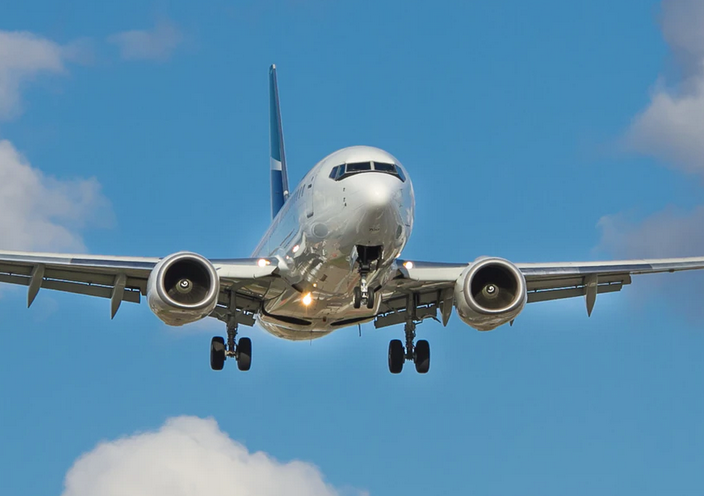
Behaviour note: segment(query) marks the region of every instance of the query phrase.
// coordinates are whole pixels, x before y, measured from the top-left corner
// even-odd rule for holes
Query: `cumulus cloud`
[[[169,21],[162,20],[158,22],[154,28],[150,30],[134,30],[118,33],[108,37],[108,42],[115,44],[119,49],[121,57],[125,60],[164,60],[168,59],[176,48],[183,40],[183,36],[180,30],[176,25]]]
[[[639,221],[624,213],[602,217],[598,225],[602,232],[601,244],[599,248],[620,259],[661,258],[700,256],[704,255],[704,205],[689,211],[671,207]],[[701,304],[700,296],[704,285],[704,273],[697,271],[672,274],[648,275],[647,284],[641,284],[638,280],[629,290],[629,294],[635,295],[641,304],[658,299],[664,299],[669,307],[676,312],[699,321],[704,317],[704,308]]]
[[[130,437],[102,443],[78,459],[66,475],[63,496],[120,496],[126,494],[144,496],[209,496],[215,494],[226,496],[298,496],[336,496],[342,493],[324,481],[323,476],[317,467],[302,461],[280,462],[263,452],[252,452],[220,430],[216,422],[212,419],[183,416],[170,419],[157,431],[136,434]],[[363,494],[357,491],[345,493]]]
[[[650,105],[635,118],[626,136],[627,144],[637,151],[656,156],[671,165],[690,173],[704,174],[704,80],[704,3],[699,0],[664,0],[662,6],[662,27],[664,38],[668,43],[681,69],[682,78],[678,85],[668,88],[663,80],[659,81],[652,95]]]
[[[639,222],[626,214],[607,215],[601,218],[598,225],[602,232],[601,244],[600,248],[623,258],[659,258],[700,256],[704,255],[704,206],[700,206],[690,211],[686,211],[675,207],[670,207]]]
[[[700,0],[663,0],[661,16],[662,32],[681,70],[681,80],[671,88],[666,87],[662,78],[652,96],[651,102],[645,110],[636,116],[627,134],[628,143],[638,151],[661,158],[667,165],[688,173],[704,174],[704,29],[704,3]],[[602,230],[602,247],[620,256],[631,257],[662,257],[704,255],[704,207],[699,207],[687,212],[671,207],[637,223],[624,214],[604,217],[599,224]]]
[[[61,180],[44,175],[40,170],[33,168],[8,140],[0,140],[0,234],[0,249],[21,250],[85,251],[79,231],[87,225],[102,224],[112,221],[112,213],[108,200],[101,194],[101,187],[96,179]]]
[[[52,41],[27,32],[20,32],[0,31],[0,119],[6,119],[17,116],[21,111],[21,105],[20,92],[23,86],[40,74],[55,73],[61,73],[65,71],[65,61],[75,55],[76,46],[67,49]]]
[[[663,36],[671,50],[679,75],[677,83],[669,85],[663,75],[657,83],[648,106],[635,117],[626,135],[627,144],[636,151],[659,158],[668,166],[688,174],[704,175],[704,29],[704,3],[700,0],[663,0],[660,20]],[[622,213],[603,217],[598,224],[602,234],[599,248],[618,258],[666,258],[704,255],[704,205],[686,211],[672,206],[643,219],[634,219],[632,215]],[[674,309],[691,317],[704,318],[704,310],[698,298],[704,283],[704,275],[696,271],[671,275],[649,276],[649,284],[635,285],[633,293],[650,298],[665,298]]]
[[[700,72],[701,68],[701,62],[704,58],[704,32],[701,28],[704,24],[704,4],[699,0],[664,0],[661,20],[663,35],[687,75],[693,71]]]

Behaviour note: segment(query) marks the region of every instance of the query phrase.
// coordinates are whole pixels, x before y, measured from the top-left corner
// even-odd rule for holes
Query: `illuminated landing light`
[[[257,265],[260,267],[264,267],[270,265],[270,261],[265,259],[260,259],[257,261]]]
[[[292,252],[295,253],[300,249],[300,245],[296,245],[292,248]]]
[[[304,306],[309,306],[312,302],[313,299],[311,293],[306,293],[301,300]]]
[[[405,261],[403,265],[407,270],[409,270],[413,269],[414,265],[413,262],[409,261]]]

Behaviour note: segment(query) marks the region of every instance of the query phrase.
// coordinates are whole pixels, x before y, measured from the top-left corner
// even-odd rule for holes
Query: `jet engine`
[[[147,287],[147,301],[152,311],[165,323],[172,326],[179,326],[199,320],[209,315],[214,309],[217,303],[220,289],[220,283],[218,275],[213,266],[207,259],[197,254],[188,252],[180,252],[162,259],[152,271],[149,277]]]
[[[527,300],[527,292],[525,279],[521,271],[513,264],[504,259],[496,258],[484,258],[476,261],[465,269],[455,283],[454,296],[455,306],[460,317],[466,324],[480,331],[489,331],[514,319],[522,310]]]

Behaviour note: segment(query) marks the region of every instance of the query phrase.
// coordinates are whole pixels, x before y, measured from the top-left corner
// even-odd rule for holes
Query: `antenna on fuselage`
[[[271,191],[271,200],[272,218],[274,218],[283,206],[289,195],[286,160],[278,89],[276,70],[276,65],[271,65],[269,72],[270,114],[270,159]]]

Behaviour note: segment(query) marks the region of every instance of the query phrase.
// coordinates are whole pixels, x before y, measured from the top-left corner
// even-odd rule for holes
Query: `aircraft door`
[[[314,213],[314,197],[313,184],[316,176],[314,174],[307,183],[305,192],[306,202],[306,214],[307,218],[313,217]]]

